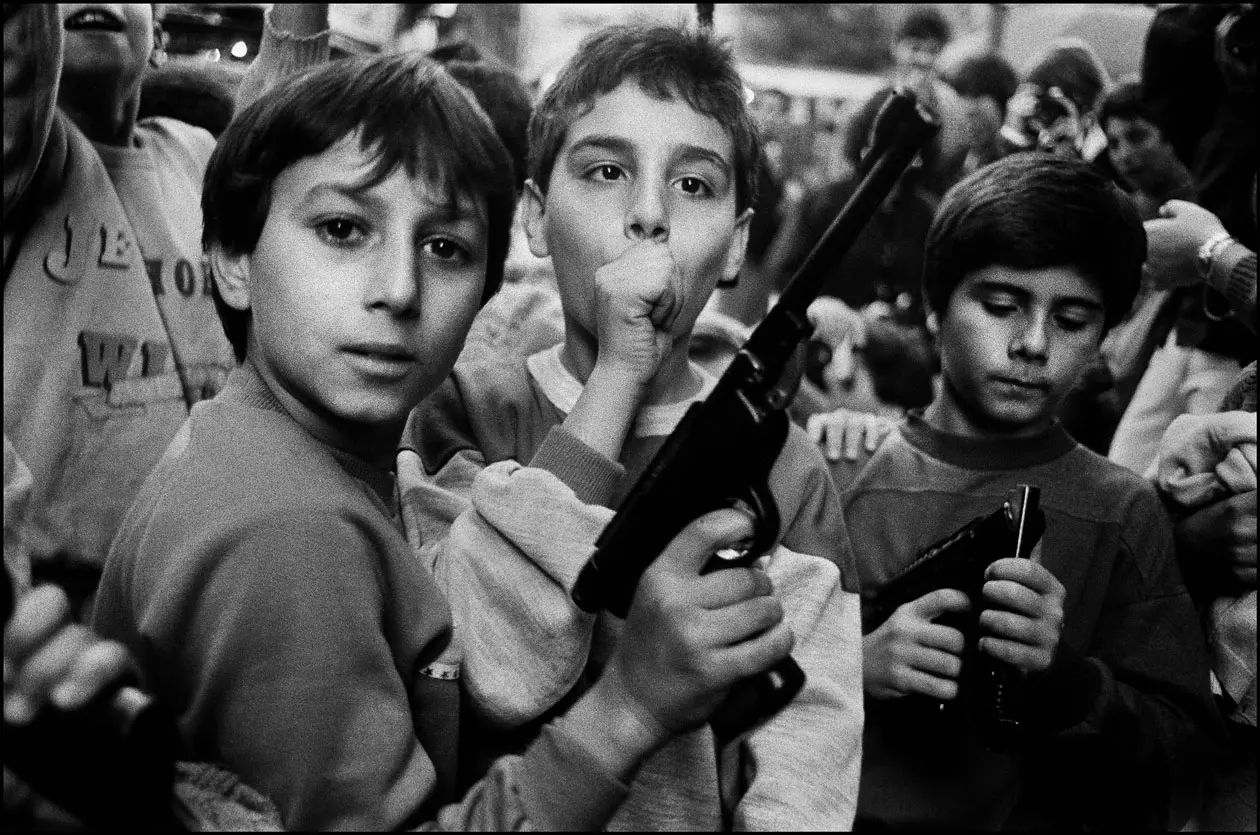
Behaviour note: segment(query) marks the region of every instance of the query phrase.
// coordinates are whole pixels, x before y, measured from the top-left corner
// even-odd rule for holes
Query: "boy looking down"
[[[1087,163],[1028,152],[1009,157],[972,174],[946,194],[928,235],[923,291],[940,344],[943,384],[937,400],[908,419],[858,465],[835,464],[848,538],[863,545],[859,558],[865,620],[884,586],[915,559],[917,550],[996,510],[1019,483],[1040,487],[1047,528],[1033,559],[998,558],[986,569],[982,600],[945,587],[906,604],[863,638],[867,714],[857,827],[986,829],[1177,828],[1192,808],[1207,742],[1217,729],[1208,683],[1204,640],[1175,561],[1170,520],[1149,484],[1074,442],[1054,418],[1059,404],[1096,352],[1106,329],[1124,315],[1136,293],[1146,246],[1142,225],[1129,199]],[[963,634],[935,619],[979,607],[980,651],[1015,667],[1026,687],[1026,745],[1016,754],[985,751],[970,730],[922,712],[923,700],[947,701],[957,697]]]

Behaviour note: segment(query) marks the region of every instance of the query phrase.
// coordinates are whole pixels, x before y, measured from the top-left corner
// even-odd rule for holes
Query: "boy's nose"
[[[396,315],[412,315],[419,312],[420,291],[419,256],[415,246],[406,246],[384,252],[374,265],[373,274],[367,278],[367,306],[371,308],[383,308]]]
[[[668,240],[669,231],[668,214],[665,203],[659,189],[649,184],[636,186],[631,195],[625,218],[625,236],[635,242],[646,240],[664,242]]]
[[[1030,316],[1025,321],[1022,327],[1018,329],[1012,337],[1007,353],[1013,358],[1018,357],[1027,360],[1042,361],[1046,359],[1048,350],[1047,341],[1047,328],[1045,320],[1039,316]]]

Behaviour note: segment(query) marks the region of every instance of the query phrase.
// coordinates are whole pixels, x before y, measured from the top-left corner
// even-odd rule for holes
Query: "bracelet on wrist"
[[[1234,242],[1234,238],[1227,232],[1221,231],[1208,238],[1198,250],[1197,259],[1197,266],[1200,277],[1205,281],[1209,280],[1213,263],[1222,251]]]

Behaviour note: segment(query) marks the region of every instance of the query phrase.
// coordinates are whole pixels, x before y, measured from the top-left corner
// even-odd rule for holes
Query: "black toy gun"
[[[1011,557],[1027,559],[1045,531],[1044,513],[1039,509],[1040,488],[1020,484],[999,509],[984,517],[977,517],[956,532],[920,550],[914,562],[879,590],[864,620],[864,629],[871,632],[889,618],[898,608],[940,588],[960,589],[971,599],[970,611],[944,614],[935,622],[958,629],[965,638],[956,699],[933,703],[927,709],[946,720],[972,725],[985,749],[997,751],[1015,751],[1020,746],[1023,732],[1023,690],[1021,677],[1013,667],[978,650],[985,570],[995,560]]]
[[[50,703],[43,706],[30,723],[20,726],[3,723],[3,764],[45,798],[73,815],[90,829],[137,831],[168,831],[185,829],[174,813],[172,803],[179,735],[174,719],[152,697],[133,686],[135,681],[116,682],[81,708],[64,712]],[[6,626],[15,609],[14,588],[7,567],[3,572],[3,613]]]
[[[742,503],[752,511],[756,520],[753,546],[728,561],[713,558],[708,569],[749,564],[773,546],[779,534],[779,513],[768,487],[768,476],[786,440],[789,424],[783,376],[799,345],[813,333],[806,311],[819,292],[830,265],[841,259],[913,160],[939,127],[917,104],[912,93],[892,92],[876,119],[873,144],[863,163],[865,174],[853,194],[795,274],[775,306],[766,315],[703,402],[691,405],[599,538],[595,552],[580,573],[573,590],[574,603],[589,613],[603,609],[625,618],[643,572],[685,526],[708,512]],[[790,656],[770,671],[738,683],[709,721],[719,741],[733,739],[786,706],[804,684],[804,673]]]

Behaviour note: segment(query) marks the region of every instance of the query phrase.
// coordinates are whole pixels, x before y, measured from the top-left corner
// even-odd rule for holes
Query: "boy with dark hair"
[[[568,595],[601,530],[691,403],[705,396],[716,382],[687,356],[693,326],[719,280],[732,277],[741,267],[755,185],[758,139],[729,50],[710,35],[667,26],[628,25],[605,28],[586,40],[535,109],[524,215],[531,252],[553,259],[566,324],[564,342],[530,356],[461,364],[436,395],[413,413],[398,463],[409,536],[448,593],[457,627],[475,630],[466,644],[467,688],[482,738],[470,734],[464,761],[474,777],[491,757],[524,744],[549,715],[588,686],[609,655],[635,639],[612,616],[586,614]],[[681,738],[645,766],[610,827],[636,829],[716,828],[728,824],[765,828],[844,828],[851,822],[858,757],[857,618],[852,569],[837,521],[839,509],[821,457],[798,427],[793,429],[769,480],[783,523],[767,567],[798,643],[795,655],[810,679],[796,700],[759,730],[716,755],[708,728]]]
[[[946,195],[928,236],[923,291],[938,333],[943,382],[939,397],[921,413],[913,412],[851,476],[837,470],[848,537],[867,546],[859,559],[866,619],[885,586],[914,560],[919,549],[996,510],[1019,483],[1039,487],[1047,527],[1033,559],[996,558],[986,571],[982,600],[945,587],[906,604],[863,638],[867,708],[858,827],[994,829],[1177,828],[1192,806],[1207,741],[1219,729],[1208,689],[1204,640],[1176,565],[1169,519],[1149,484],[1075,443],[1054,419],[1059,403],[1094,355],[1105,332],[1127,310],[1137,289],[1146,246],[1142,226],[1129,200],[1114,184],[1084,162],[1031,152],[1007,157],[968,177]],[[1016,668],[1026,692],[1024,747],[1014,755],[985,751],[972,730],[924,706],[956,698],[963,640],[960,630],[933,621],[942,615],[981,607],[979,650]]]
[[[635,638],[611,658],[603,679],[519,759],[503,759],[463,802],[455,792],[461,638],[477,626],[463,623],[456,638],[448,607],[431,574],[414,558],[399,529],[391,464],[408,411],[449,373],[476,310],[497,283],[515,196],[511,165],[489,122],[457,83],[426,58],[396,55],[341,60],[286,82],[236,117],[210,160],[204,199],[205,233],[221,301],[245,314],[230,335],[246,357],[218,398],[194,409],[125,517],[104,571],[94,625],[103,636],[123,642],[179,718],[186,756],[221,762],[275,801],[288,829],[395,829],[435,818],[442,828],[594,828],[615,809],[638,762],[676,732],[704,721],[731,683],[785,656],[792,640],[763,573],[750,569],[722,579],[699,576],[701,560],[749,531],[735,511],[707,516],[683,531],[645,578],[625,627]]]

